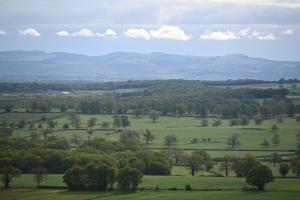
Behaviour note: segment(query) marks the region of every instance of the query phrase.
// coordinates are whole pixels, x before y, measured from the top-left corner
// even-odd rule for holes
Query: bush
[[[186,192],[187,191],[191,191],[192,189],[191,185],[189,184],[188,183],[185,187]]]

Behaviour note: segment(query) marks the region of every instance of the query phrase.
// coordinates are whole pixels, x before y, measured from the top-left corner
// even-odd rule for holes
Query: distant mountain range
[[[300,62],[290,61],[278,61],[249,57],[244,55],[236,54],[224,56],[209,57],[174,55],[161,53],[154,53],[146,54],[123,52],[118,52],[100,56],[88,56],[61,52],[49,53],[41,51],[8,51],[4,52],[0,52],[0,77],[1,81],[43,81],[72,80],[95,81],[115,81],[138,80],[165,79],[188,79],[211,80],[240,79],[246,79],[277,80],[281,78],[289,79],[290,78],[300,78]]]

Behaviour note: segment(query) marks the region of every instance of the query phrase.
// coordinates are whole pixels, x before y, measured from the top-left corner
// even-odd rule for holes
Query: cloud
[[[159,39],[168,39],[177,40],[181,40],[185,41],[190,39],[192,36],[186,34],[183,30],[178,27],[174,26],[162,26],[162,27],[156,30],[152,30],[150,31],[150,35],[152,38]]]
[[[126,36],[130,38],[140,38],[148,40],[152,39],[151,38],[150,34],[144,29],[130,29],[126,30],[125,32],[123,32],[125,36]]]
[[[190,39],[192,37],[191,35],[187,35],[183,30],[178,27],[174,26],[163,26],[157,29],[148,31],[144,29],[128,29],[128,30],[124,32],[124,35],[131,38],[140,38],[148,40],[153,39],[164,39],[177,40],[181,40],[185,41]]]
[[[94,37],[95,35],[91,30],[84,28],[76,32],[72,33],[72,36],[79,37],[86,37],[86,38],[90,37]]]
[[[107,29],[104,33],[96,33],[97,36],[102,37],[106,37],[115,38],[117,35],[115,31],[111,29]]]
[[[287,30],[282,31],[283,34],[290,35],[294,34],[294,30],[290,29],[285,29]]]
[[[40,37],[41,35],[36,29],[32,28],[26,28],[28,29],[20,30],[19,33],[21,35],[35,37]]]
[[[240,38],[239,34],[236,33],[231,31],[227,31],[221,32],[223,31],[218,31],[214,32],[206,31],[205,33],[200,35],[200,39],[205,40],[233,40],[240,39]]]
[[[60,31],[54,34],[57,36],[64,37],[68,37],[71,35],[66,31]]]
[[[271,33],[264,33],[254,32],[253,34],[256,39],[261,40],[277,40],[277,38]]]
[[[203,35],[202,33],[200,36],[200,39],[205,40],[235,40],[244,38],[262,40],[277,40],[277,39],[273,33],[269,33],[261,32],[254,30],[248,29],[250,28],[246,28],[238,31],[215,31],[213,32],[209,31],[205,31]]]
[[[0,35],[7,35],[7,32],[2,29],[0,31]]]

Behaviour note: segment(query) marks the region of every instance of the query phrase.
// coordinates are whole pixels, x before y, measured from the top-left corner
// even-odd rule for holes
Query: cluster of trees
[[[135,191],[138,189],[138,185],[142,180],[143,174],[138,170],[134,168],[128,168],[130,167],[123,168],[118,170],[112,163],[102,163],[97,165],[93,164],[88,165],[83,167],[75,166],[71,168],[66,171],[63,177],[64,182],[65,182],[70,190],[79,190],[100,191],[113,190],[114,182],[117,181],[118,183],[118,189],[122,191]]]
[[[60,109],[63,113],[70,109],[76,110],[83,113],[98,113],[121,114],[127,114],[132,113],[138,116],[149,114],[151,119],[155,121],[159,115],[174,115],[178,116],[183,115],[199,115],[202,117],[213,114],[229,118],[237,118],[243,116],[251,117],[259,115],[263,118],[284,115],[293,116],[300,111],[300,107],[285,97],[289,91],[285,89],[273,89],[225,88],[216,88],[207,85],[209,84],[196,81],[170,80],[164,81],[155,81],[115,83],[109,83],[103,84],[105,89],[124,88],[135,88],[140,90],[127,93],[113,93],[100,96],[94,95],[83,96],[79,95],[71,98],[67,96],[61,95],[50,97],[47,95],[37,95],[38,101],[31,97],[26,99],[17,96],[3,100],[0,106],[7,112],[13,111],[13,108],[25,108],[29,111],[40,112],[46,112],[52,109]],[[259,102],[257,98],[265,100]],[[93,88],[93,86],[87,88]]]

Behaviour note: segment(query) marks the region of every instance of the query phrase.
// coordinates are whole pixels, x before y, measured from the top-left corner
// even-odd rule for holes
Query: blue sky
[[[118,51],[127,51],[147,53],[154,52],[207,56],[220,56],[228,54],[245,54],[251,56],[282,60],[300,60],[300,0],[158,0],[0,0],[0,51],[13,50],[43,50],[48,52],[61,51],[92,55],[100,55]]]

